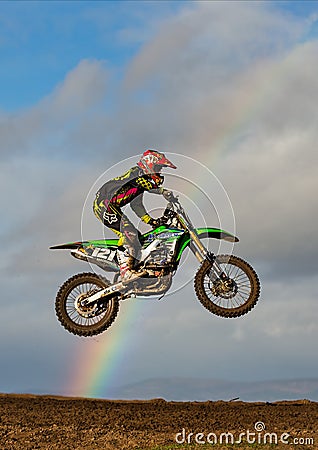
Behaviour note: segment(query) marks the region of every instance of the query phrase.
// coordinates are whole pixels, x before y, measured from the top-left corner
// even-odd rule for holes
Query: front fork
[[[212,269],[209,276],[212,280],[213,275],[216,275],[220,279],[224,281],[228,278],[216,260],[216,257],[214,253],[207,250],[205,246],[202,243],[197,233],[193,230],[189,230],[189,234],[191,238],[191,241],[189,246],[191,250],[195,256],[198,260],[201,265],[205,259],[212,263]]]

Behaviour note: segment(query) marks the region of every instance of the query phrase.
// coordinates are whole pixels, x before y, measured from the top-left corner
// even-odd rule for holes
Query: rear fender
[[[49,247],[49,249],[66,249],[73,250],[77,249],[81,247],[100,247],[105,248],[118,247],[118,239],[107,239],[103,240],[80,241],[62,244],[57,245]]]
[[[94,264],[106,271],[111,272],[119,272],[119,267],[116,258],[116,251],[118,248],[118,239],[107,239],[105,240],[80,241],[52,246],[49,249],[62,249],[71,250],[71,255],[77,259]]]

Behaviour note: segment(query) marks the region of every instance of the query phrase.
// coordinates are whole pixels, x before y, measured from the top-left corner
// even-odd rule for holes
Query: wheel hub
[[[238,289],[237,285],[233,279],[229,279],[223,280],[217,279],[213,284],[211,288],[211,290],[212,294],[216,297],[221,297],[227,299],[234,298],[238,291]]]
[[[85,300],[90,296],[95,294],[99,290],[95,289],[92,290],[88,292],[79,294],[76,298],[75,302],[74,303],[75,308],[79,315],[80,315],[85,318],[90,318],[95,316],[97,311],[98,311],[98,307],[97,303],[91,304],[87,304]]]

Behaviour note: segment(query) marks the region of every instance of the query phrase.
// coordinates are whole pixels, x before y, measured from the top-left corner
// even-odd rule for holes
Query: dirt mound
[[[230,402],[167,402],[161,398],[148,401],[117,401],[44,396],[4,394],[0,396],[1,416],[0,440],[2,449],[10,450],[45,449],[98,449],[102,450],[115,449],[121,450],[132,449],[154,449],[160,445],[171,446],[179,444],[180,450],[184,449],[187,442],[194,444],[197,439],[202,449],[202,441],[209,444],[231,442],[231,435],[236,443],[240,438],[245,440],[249,431],[249,439],[261,439],[260,443],[264,444],[265,433],[272,434],[266,438],[268,443],[270,439],[288,439],[289,445],[275,446],[275,448],[294,448],[295,442],[301,443],[301,449],[318,448],[318,404],[307,400],[270,403],[248,403],[236,401]]]

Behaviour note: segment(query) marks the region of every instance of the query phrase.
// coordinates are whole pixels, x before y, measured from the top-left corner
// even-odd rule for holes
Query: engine
[[[146,268],[148,265],[163,266],[167,266],[171,264],[173,260],[173,257],[175,252],[176,240],[169,242],[161,242],[157,248],[151,252],[146,261]]]

